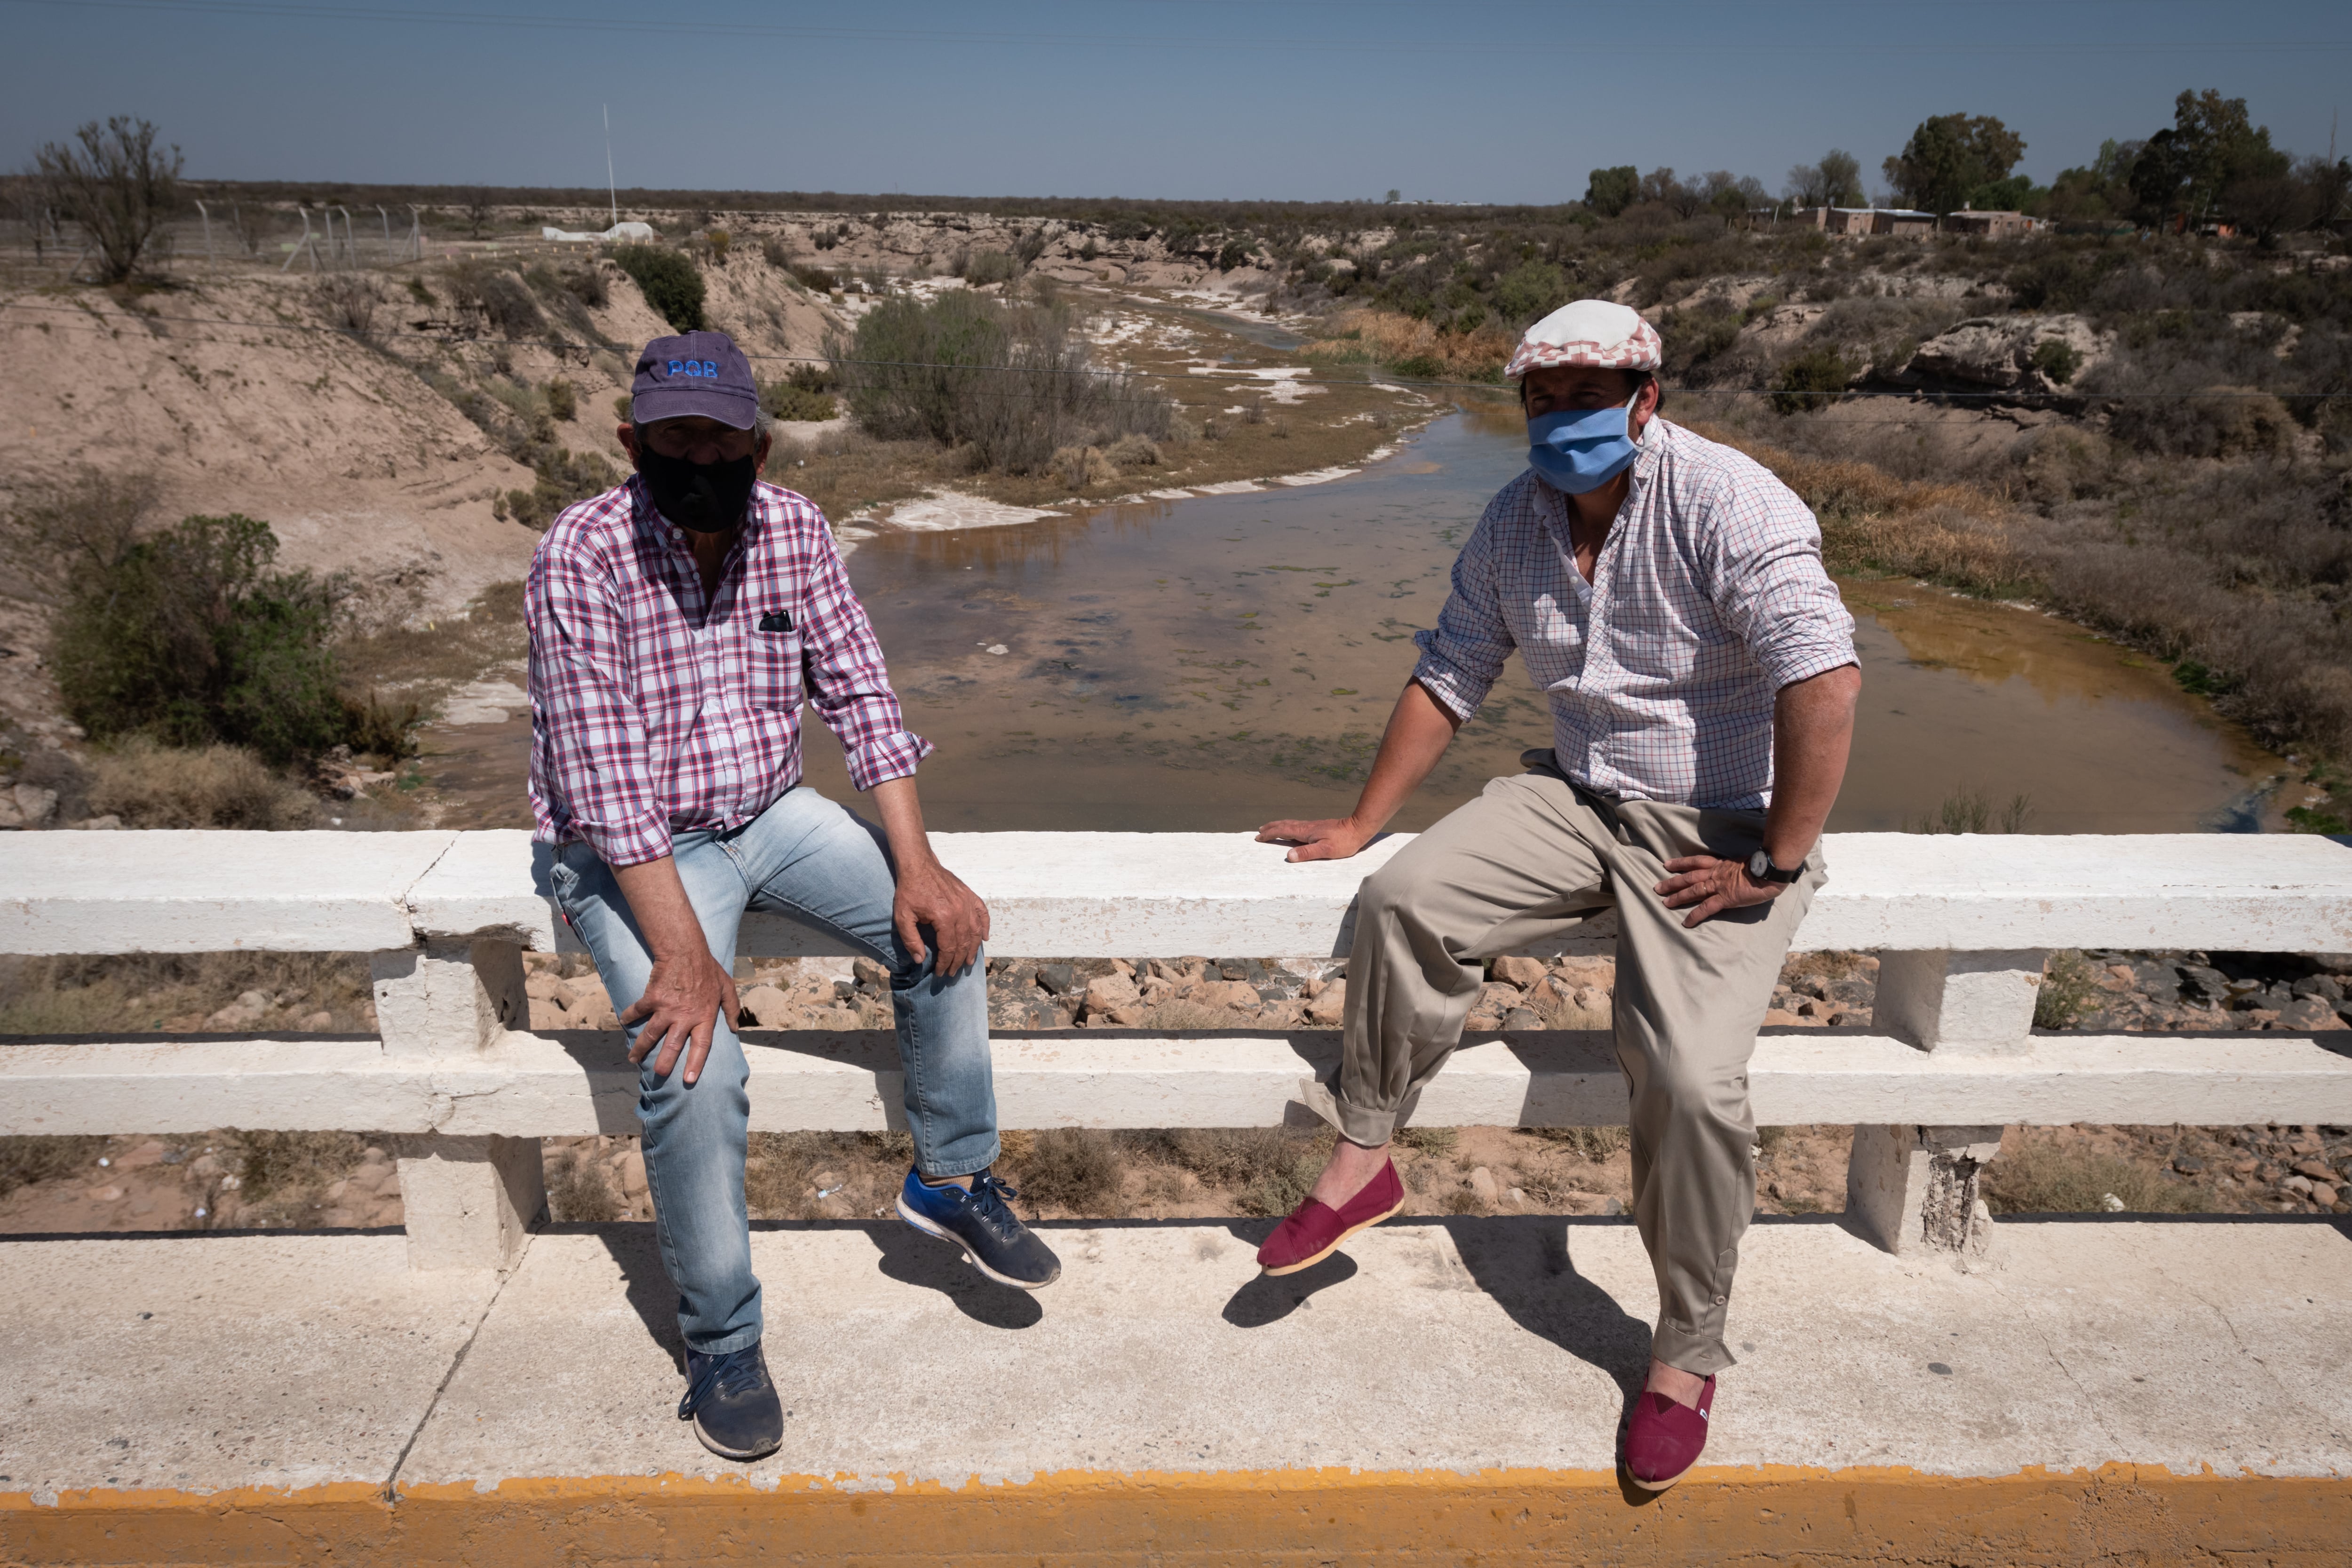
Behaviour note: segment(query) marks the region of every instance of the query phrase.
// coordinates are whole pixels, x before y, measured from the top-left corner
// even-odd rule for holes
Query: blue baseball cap
[[[632,417],[641,425],[683,416],[705,416],[740,430],[754,426],[760,396],[748,360],[727,334],[711,330],[655,339],[646,345],[637,363],[632,388]]]

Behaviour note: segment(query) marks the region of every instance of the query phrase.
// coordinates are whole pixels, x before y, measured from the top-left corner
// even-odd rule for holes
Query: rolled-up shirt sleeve
[[[1452,588],[1434,628],[1416,633],[1414,640],[1422,655],[1411,677],[1463,722],[1475,714],[1516,646],[1502,612],[1493,536],[1495,510],[1492,506],[1455,560],[1452,574]]]
[[[619,868],[657,859],[672,852],[668,817],[653,776],[643,715],[626,667],[625,625],[614,587],[596,561],[543,550],[533,563],[527,585],[530,697],[541,719],[552,810],[607,863]]]
[[[840,742],[853,786],[862,793],[890,780],[912,775],[933,745],[905,729],[901,708],[889,683],[885,661],[869,621],[850,584],[828,531],[817,545],[809,577],[803,628],[803,654],[810,700]]]
[[[1857,662],[1853,637],[1854,624],[1822,562],[1821,532],[1815,517],[1796,494],[1759,466],[1752,473],[1729,479],[1712,500],[1716,524],[1700,531],[1714,546],[1709,589],[1719,614],[1765,671],[1774,689]]]

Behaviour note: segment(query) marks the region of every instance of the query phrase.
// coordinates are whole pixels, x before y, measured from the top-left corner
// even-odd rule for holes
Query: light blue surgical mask
[[[1530,464],[1559,490],[1580,495],[1603,486],[1634,462],[1640,448],[1629,431],[1633,398],[1626,405],[1585,410],[1552,412],[1529,418]]]

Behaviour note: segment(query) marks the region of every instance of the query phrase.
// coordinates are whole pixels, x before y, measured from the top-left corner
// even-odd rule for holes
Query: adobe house
[[[2036,226],[2036,220],[2019,212],[2004,210],[1964,210],[1948,216],[1947,223],[1954,232],[1985,237],[1996,239],[2021,237],[2031,233]]]

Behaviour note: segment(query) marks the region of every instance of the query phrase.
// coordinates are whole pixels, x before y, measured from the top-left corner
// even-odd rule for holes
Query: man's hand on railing
[[[1351,858],[1374,836],[1358,826],[1352,818],[1308,820],[1288,819],[1266,823],[1257,831],[1257,843],[1286,843],[1297,846],[1285,858],[1290,863]]]

